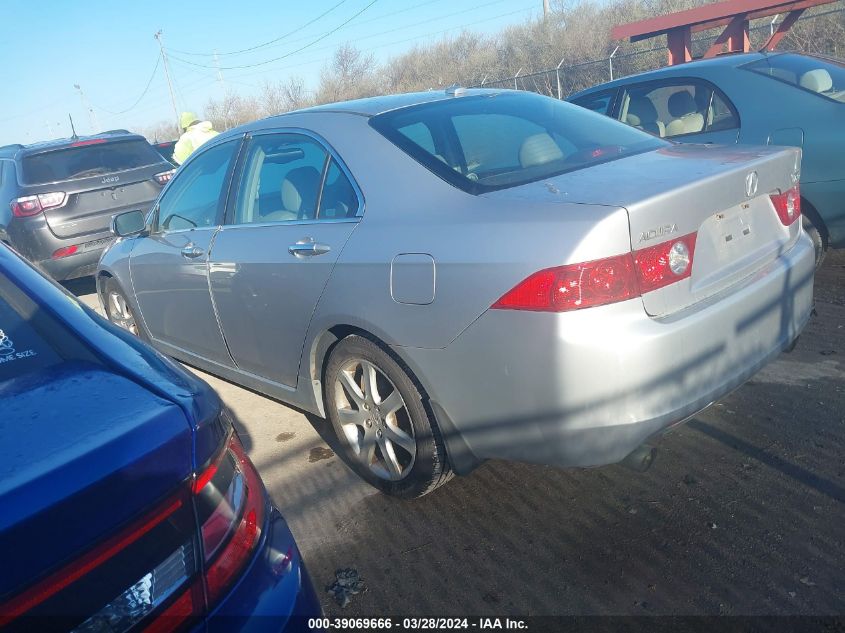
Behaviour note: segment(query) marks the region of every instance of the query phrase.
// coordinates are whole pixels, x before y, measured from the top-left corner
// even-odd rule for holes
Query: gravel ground
[[[273,498],[292,526],[328,615],[359,616],[398,615],[691,614],[695,615],[845,614],[845,251],[829,255],[816,280],[817,311],[793,353],[785,354],[739,390],[663,439],[653,468],[641,475],[618,466],[587,470],[567,470],[505,462],[488,462],[468,477],[458,478],[424,499],[405,503],[382,496],[352,475],[321,438],[324,423],[278,403],[204,374],[233,410],[246,445]],[[366,588],[341,609],[323,589],[334,581],[336,569],[355,569]],[[69,284],[87,303],[94,304],[90,281]]]

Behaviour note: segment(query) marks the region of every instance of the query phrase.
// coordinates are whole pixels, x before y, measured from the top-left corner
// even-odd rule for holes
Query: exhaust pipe
[[[654,461],[656,454],[656,448],[647,444],[642,444],[621,461],[620,464],[637,472],[642,473],[647,471]]]

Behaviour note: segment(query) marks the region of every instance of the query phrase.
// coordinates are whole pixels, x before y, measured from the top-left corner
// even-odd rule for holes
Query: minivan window
[[[827,99],[845,103],[845,66],[832,60],[822,58],[803,55],[785,53],[776,55],[769,55],[760,60],[744,65],[743,68],[779,81],[784,82]]]
[[[134,140],[99,142],[26,156],[22,159],[23,181],[27,184],[39,184],[98,175],[147,166],[163,162],[161,157],[146,140]]]
[[[666,146],[666,142],[601,115],[562,101],[530,93],[500,93],[491,95],[466,96],[395,110],[373,117],[369,124],[398,147],[444,180],[465,191],[475,194],[519,185],[597,164]],[[421,134],[421,123],[433,138]]]

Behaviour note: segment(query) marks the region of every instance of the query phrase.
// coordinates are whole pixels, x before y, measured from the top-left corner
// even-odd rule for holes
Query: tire
[[[386,494],[406,499],[418,498],[431,492],[451,478],[441,433],[418,388],[408,371],[378,344],[361,336],[353,335],[343,339],[334,346],[328,357],[323,381],[324,403],[328,418],[337,437],[342,459],[363,479]]]
[[[815,250],[815,260],[816,268],[820,267],[826,255],[827,243],[825,237],[813,222],[805,213],[801,215],[803,227],[813,242]]]
[[[135,314],[122,289],[115,279],[106,276],[103,286],[103,301],[104,307],[108,320],[117,326],[128,331],[141,339],[147,340],[138,322]],[[125,313],[120,313],[122,309]]]

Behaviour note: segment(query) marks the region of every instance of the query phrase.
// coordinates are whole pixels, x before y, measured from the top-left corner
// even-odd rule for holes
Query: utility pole
[[[549,16],[550,10],[550,0],[543,0],[543,14],[544,20],[547,20]]]
[[[166,53],[163,44],[162,31],[161,29],[153,35],[160,45],[160,51],[169,90],[175,118],[177,134],[181,132],[178,110],[171,80]]]
[[[225,84],[222,72],[219,63],[218,54],[215,48],[213,56],[214,64],[217,70],[216,75],[217,80],[225,93]]]
[[[74,88],[78,91],[84,109],[88,112],[89,118],[89,122],[92,128],[92,134],[96,134],[98,131],[102,131],[97,115],[85,96],[84,92],[79,84],[74,84]]]

